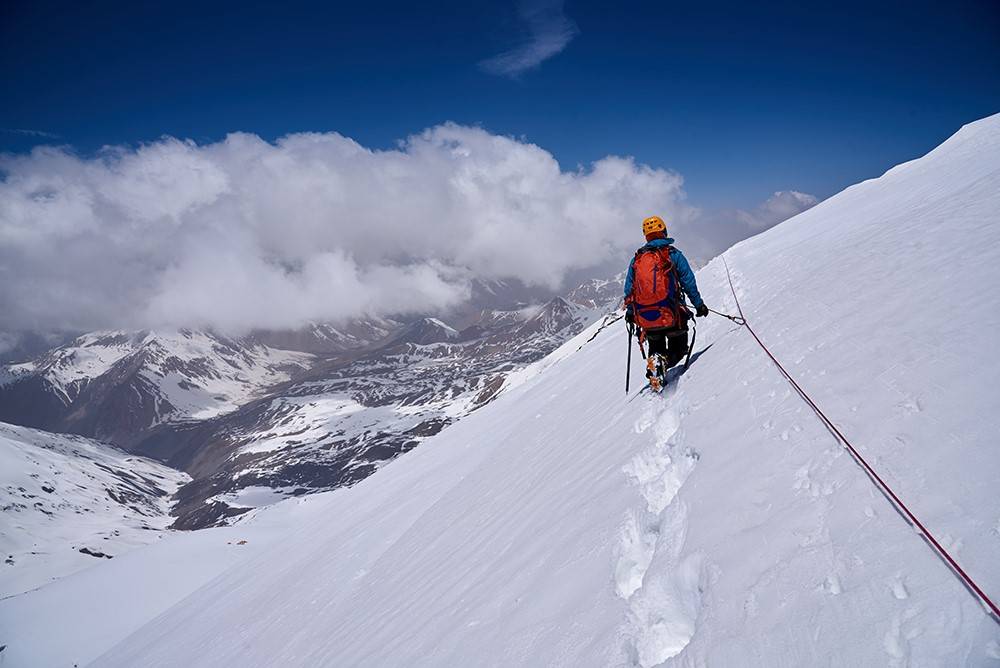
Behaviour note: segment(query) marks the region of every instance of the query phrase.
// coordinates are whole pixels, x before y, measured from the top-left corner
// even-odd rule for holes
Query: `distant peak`
[[[394,339],[399,342],[421,344],[437,343],[459,339],[461,335],[458,331],[437,318],[431,317],[424,317],[414,321],[402,329]]]

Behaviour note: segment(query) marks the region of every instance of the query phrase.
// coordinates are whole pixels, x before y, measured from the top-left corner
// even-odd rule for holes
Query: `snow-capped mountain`
[[[168,511],[171,497],[179,487],[190,480],[187,475],[151,460],[130,455],[112,446],[77,436],[52,434],[37,430],[0,423],[0,550],[4,563],[0,568],[0,598],[20,593],[152,541],[171,521]]]
[[[76,433],[110,441],[128,448],[161,423],[204,419],[230,412],[271,386],[284,381],[311,364],[311,354],[277,350],[249,340],[239,340],[204,332],[182,330],[174,332],[100,332],[83,335],[66,345],[50,351],[32,361],[7,367],[7,380],[0,383],[0,420],[56,431]]]
[[[196,532],[197,545],[177,535],[118,560],[0,604],[0,628],[6,629],[8,659],[28,666],[94,662],[95,666],[399,665],[416,666],[990,665],[1000,659],[997,622],[911,528],[796,393],[747,331],[718,316],[698,321],[698,356],[686,373],[675,372],[664,396],[622,393],[623,331],[596,324],[524,372],[511,390],[350,488],[277,504],[231,527]],[[1000,307],[1000,115],[967,126],[930,154],[855,186],[725,253],[726,264],[717,259],[697,273],[700,290],[711,307],[732,313],[738,300],[759,337],[989,595],[1000,599],[999,461],[995,441],[1000,403],[993,360]],[[205,565],[194,582],[158,586],[156,573],[184,552]],[[105,590],[123,607],[113,620],[88,615],[77,602]],[[257,550],[252,559],[232,560],[226,541],[236,531]],[[55,645],[32,628],[74,628],[73,642]],[[139,587],[152,590],[143,602],[120,596]],[[643,380],[636,364],[632,385]]]
[[[459,332],[439,319],[431,317],[424,317],[410,323],[391,335],[386,345],[392,345],[412,343],[424,345],[452,341],[460,338]]]
[[[197,425],[166,425],[138,447],[142,453],[158,452],[171,464],[191,473],[195,480],[179,492],[177,528],[202,528],[280,498],[356,484],[393,458],[413,448],[448,425],[493,400],[511,373],[546,355],[598,317],[604,310],[582,308],[557,297],[542,306],[510,312],[484,311],[473,335],[469,327],[461,333],[434,318],[418,319],[373,349],[321,361],[298,379],[228,415]]]

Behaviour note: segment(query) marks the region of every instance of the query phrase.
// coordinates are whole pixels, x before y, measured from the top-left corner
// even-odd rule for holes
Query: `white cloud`
[[[736,218],[747,226],[752,233],[763,231],[816,205],[819,201],[815,196],[793,190],[776,192],[763,203],[751,211],[739,210],[735,212]]]
[[[568,273],[620,258],[623,263],[640,240],[637,222],[654,211],[668,218],[678,241],[719,251],[699,230],[698,211],[685,204],[680,175],[617,157],[606,157],[585,170],[563,171],[551,154],[537,146],[475,128],[445,124],[411,137],[397,150],[372,151],[339,134],[292,134],[273,144],[251,134],[232,134],[219,143],[204,145],[168,138],[135,149],[113,148],[87,159],[61,148],[41,147],[26,155],[0,157],[0,330],[85,330],[110,327],[191,326],[238,332],[253,328],[297,327],[310,320],[344,320],[363,314],[429,313],[449,308],[468,298],[471,280],[511,278],[555,288]]]
[[[527,28],[527,36],[521,44],[510,50],[481,62],[480,66],[488,72],[503,76],[516,77],[526,71],[536,67],[546,60],[560,53],[579,32],[578,28],[564,13],[562,0],[526,0],[520,5],[519,13]]]

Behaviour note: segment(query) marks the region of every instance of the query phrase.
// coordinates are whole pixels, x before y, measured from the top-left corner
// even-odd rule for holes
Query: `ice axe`
[[[632,340],[635,333],[635,324],[626,321],[626,329],[628,336],[627,366],[626,379],[626,387],[625,389],[627,395],[630,387],[631,350],[632,352]],[[645,357],[641,344],[639,344],[640,348],[640,353]],[[638,341],[638,336],[635,337]]]
[[[626,384],[625,389],[627,395],[630,387],[630,378],[631,356],[632,347],[633,325],[630,323],[626,322],[626,329],[628,337],[627,363],[626,380]]]

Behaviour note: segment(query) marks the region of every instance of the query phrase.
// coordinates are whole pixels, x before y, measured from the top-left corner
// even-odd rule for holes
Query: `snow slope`
[[[168,515],[170,496],[190,477],[146,458],[132,456],[111,446],[77,436],[61,435],[0,423],[0,551],[5,562],[0,567],[0,597],[7,597],[36,587],[153,541],[172,520]]]
[[[130,634],[88,634],[88,617],[62,614],[81,638],[73,656],[98,656],[95,666],[456,666],[995,665],[1000,658],[1000,628],[892,508],[783,380],[749,335],[717,316],[699,322],[697,360],[662,397],[622,395],[623,329],[596,324],[519,379],[517,386],[353,487],[311,497],[310,512],[296,515],[286,535],[189,593],[135,613],[147,622]],[[1000,453],[996,448],[1000,396],[993,364],[1000,321],[1000,115],[967,126],[931,154],[850,189],[726,253],[741,301],[759,334],[807,390],[987,591],[1000,598]],[[0,602],[0,628],[42,625],[64,596],[38,604],[43,591]],[[701,290],[710,306],[731,313],[735,305],[718,259],[697,274]],[[18,665],[32,665],[33,640],[13,636],[7,644]],[[87,573],[113,589],[121,568],[110,562]],[[269,512],[287,512],[289,501],[244,520],[243,531],[266,526]],[[128,555],[155,565],[169,544]],[[69,578],[57,584],[76,600],[98,585],[81,589]]]

